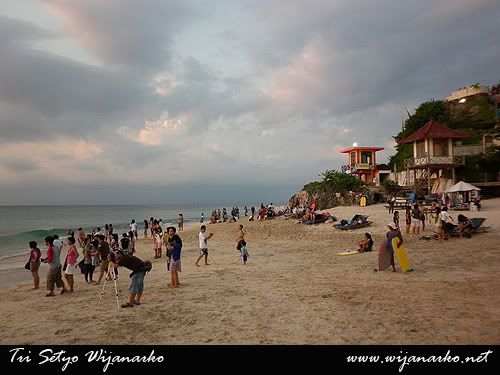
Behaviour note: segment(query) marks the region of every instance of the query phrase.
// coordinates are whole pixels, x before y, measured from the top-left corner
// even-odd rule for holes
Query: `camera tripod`
[[[106,276],[104,280],[103,286],[99,300],[97,307],[98,306],[99,306],[102,299],[108,278],[110,277],[113,279],[114,283],[116,299],[118,309],[120,309],[119,294],[120,290],[118,289],[117,280],[117,276],[114,268],[111,263],[108,265],[108,269],[106,273]]]

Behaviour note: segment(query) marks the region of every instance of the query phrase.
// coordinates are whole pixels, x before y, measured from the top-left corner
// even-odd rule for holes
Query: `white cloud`
[[[274,129],[263,129],[261,132],[261,134],[263,137],[270,136],[274,135],[275,131]]]
[[[222,147],[218,144],[208,144],[207,148],[211,151],[217,153],[223,152],[222,151]]]
[[[138,131],[134,131],[127,127],[121,127],[116,130],[117,134],[132,141],[145,145],[160,145],[173,140],[173,138],[183,134],[187,131],[187,127],[188,115],[181,115],[174,117],[169,116],[168,112],[163,112],[157,119],[151,120],[146,120],[143,128]]]
[[[275,161],[285,160],[286,156],[285,154],[280,153],[278,154],[266,154],[265,157],[266,160]]]
[[[164,74],[160,74],[156,76],[155,76],[151,84],[154,90],[154,92],[157,96],[164,97],[170,94],[172,91],[178,84],[174,79]]]

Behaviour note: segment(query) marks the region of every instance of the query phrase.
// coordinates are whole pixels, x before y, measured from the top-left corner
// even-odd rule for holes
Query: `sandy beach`
[[[377,251],[350,256],[336,256],[339,251],[354,250],[366,231],[372,234],[377,249],[391,216],[381,204],[364,207],[338,207],[327,210],[339,219],[348,219],[356,213],[369,215],[372,226],[354,231],[338,231],[331,223],[304,225],[293,219],[279,218],[262,222],[250,222],[244,216],[239,222],[208,225],[208,231],[215,234],[209,242],[209,266],[194,266],[198,255],[198,224],[179,233],[183,240],[181,286],[177,290],[169,287],[170,276],[166,271],[166,258],[153,259],[151,239],[139,240],[136,255],[153,261],[153,269],[145,278],[145,290],[141,306],[125,309],[117,309],[113,282],[107,282],[102,303],[97,305],[103,287],[87,285],[81,273],[75,276],[75,293],[45,298],[46,267],[41,268],[41,290],[32,291],[31,274],[26,271],[2,271],[3,288],[0,292],[0,313],[3,318],[0,344],[322,344],[500,344],[500,218],[500,199],[483,200],[483,211],[463,213],[470,217],[485,217],[488,233],[475,234],[472,239],[452,238],[447,241],[425,241],[416,236],[403,236],[414,272],[405,273],[377,272]],[[243,265],[235,245],[238,223],[244,224],[250,257],[247,265]],[[118,280],[122,303],[128,294],[129,271],[121,268]],[[459,212],[450,211],[455,220]],[[431,234],[430,228],[423,234]]]

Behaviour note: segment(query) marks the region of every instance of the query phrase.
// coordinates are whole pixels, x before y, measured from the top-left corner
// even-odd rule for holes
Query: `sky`
[[[325,170],[338,170],[348,159],[339,150],[352,145],[386,147],[377,156],[382,164],[394,153],[394,135],[398,133],[405,116],[424,101],[442,99],[456,89],[478,82],[489,86],[500,81],[500,7],[497,0],[349,0],[213,0],[84,0],[0,0],[0,205],[37,204],[118,204],[252,202],[285,202],[306,183],[317,180]]]

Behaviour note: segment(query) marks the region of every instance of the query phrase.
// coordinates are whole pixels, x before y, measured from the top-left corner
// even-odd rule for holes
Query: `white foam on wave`
[[[0,271],[13,270],[19,269],[23,269],[25,263],[10,263],[8,264],[0,264]]]
[[[30,254],[30,251],[24,251],[22,252],[17,253],[1,256],[0,255],[0,260],[8,259],[13,258],[20,256],[22,256]],[[42,249],[41,250],[42,252]]]

